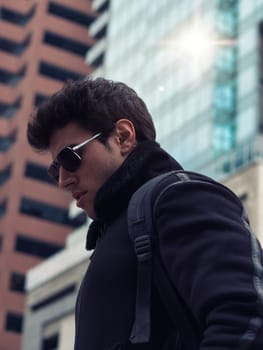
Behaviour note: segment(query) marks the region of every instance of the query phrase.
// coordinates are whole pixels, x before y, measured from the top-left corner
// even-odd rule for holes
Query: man
[[[149,343],[131,344],[130,339],[135,312],[137,262],[127,227],[127,208],[132,194],[149,179],[172,170],[178,170],[182,167],[155,142],[155,129],[150,115],[145,104],[132,89],[124,84],[99,78],[68,83],[39,107],[28,125],[28,141],[34,148],[49,151],[53,159],[48,172],[57,182],[59,187],[71,192],[79,207],[84,209],[94,221],[90,227],[87,238],[87,249],[95,249],[89,267],[81,285],[76,306],[76,327],[75,350],[104,350],[139,349],[143,350],[182,349],[173,342],[176,331],[172,325],[158,293],[153,285],[151,303],[151,335]],[[156,224],[163,263],[180,295],[189,308],[200,329],[200,350],[263,349],[263,273],[261,249],[257,241],[235,211],[224,190],[211,186],[201,186],[178,191],[173,186],[159,202],[156,211]]]

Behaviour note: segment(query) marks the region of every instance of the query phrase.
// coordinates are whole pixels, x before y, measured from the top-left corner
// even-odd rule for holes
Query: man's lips
[[[79,202],[83,195],[84,195],[88,192],[86,191],[82,191],[84,192],[74,192],[72,195],[75,200],[79,203]]]

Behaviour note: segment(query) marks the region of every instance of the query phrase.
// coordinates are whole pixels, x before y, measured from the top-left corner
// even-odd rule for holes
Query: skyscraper
[[[191,0],[181,1],[167,0],[153,3],[148,0],[138,2],[124,2],[120,0],[112,0],[110,23],[107,40],[107,53],[105,57],[105,75],[109,78],[126,82],[136,90],[146,102],[154,119],[157,131],[157,139],[186,169],[199,171],[223,181],[256,162],[261,163],[263,154],[262,147],[262,63],[263,3],[243,0]],[[255,171],[255,185],[260,189],[260,175],[260,166]],[[263,239],[263,228],[257,224],[257,235]]]
[[[46,167],[50,160],[48,155],[41,157],[31,150],[26,141],[26,127],[29,116],[34,107],[47,98],[48,95],[59,89],[65,80],[83,77],[92,72],[93,68],[85,64],[85,55],[96,40],[89,36],[87,29],[97,15],[92,9],[90,0],[0,0],[0,196],[0,350],[18,350],[20,346],[20,338],[23,327],[23,314],[25,306],[24,293],[25,274],[28,269],[63,248],[67,234],[87,221],[85,213],[70,217],[69,210],[70,195],[55,188],[46,174]]]
[[[148,0],[137,2],[124,2],[120,0],[111,0],[111,18],[107,41],[108,46],[104,69],[108,78],[124,81],[135,88],[146,101],[153,115],[157,129],[158,139],[186,168],[203,171],[220,179],[251,163],[260,152],[260,147],[262,128],[261,106],[259,97],[262,71],[262,3],[243,0],[191,0],[181,1],[167,0],[152,3]]]

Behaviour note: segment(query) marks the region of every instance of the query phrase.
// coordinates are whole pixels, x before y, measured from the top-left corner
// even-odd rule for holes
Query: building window
[[[35,106],[39,106],[41,104],[46,100],[47,100],[48,96],[38,93],[35,96],[34,100],[34,104]]]
[[[236,88],[234,84],[230,82],[226,82],[225,84],[220,84],[220,83],[216,86],[215,93],[215,106],[217,111],[225,111],[229,113],[231,113],[235,112],[236,100]]]
[[[12,10],[3,6],[1,8],[0,6],[1,19],[12,23],[16,25],[23,26],[25,26],[35,13],[35,6],[31,6],[33,7],[25,14],[22,14],[12,9]]]
[[[40,74],[48,77],[54,79],[61,81],[72,80],[77,80],[81,78],[83,78],[85,77],[75,72],[68,70],[65,69],[46,62],[42,62],[40,63],[39,72]]]
[[[0,83],[6,84],[10,86],[16,86],[19,82],[24,76],[26,72],[26,67],[25,65],[17,72],[11,72],[7,70],[0,69]]]
[[[258,47],[259,45],[259,78],[259,96],[262,96],[263,94],[263,22],[261,22],[259,26],[259,42]],[[261,97],[259,100],[259,109],[260,113],[259,124],[259,129],[262,135],[263,133],[263,101]]]
[[[92,36],[95,39],[99,40],[106,37],[107,33],[107,25],[104,25],[100,30],[96,32],[96,34]]]
[[[9,135],[10,136],[2,137],[0,135],[0,153],[3,152],[7,151],[16,141],[16,130]]]
[[[45,241],[39,239],[31,238],[22,234],[18,234],[16,238],[15,250],[18,252],[26,254],[43,258],[47,258],[61,250],[63,247],[59,245]]]
[[[73,53],[81,56],[85,56],[90,47],[90,46],[84,44],[75,40],[73,40],[49,31],[45,31],[44,37],[43,41],[48,44],[59,48]]]
[[[22,293],[24,293],[25,289],[25,275],[20,273],[15,273],[15,272],[11,274],[10,279],[10,283],[9,287],[11,291]]]
[[[1,232],[0,234],[0,251],[2,251],[3,243],[3,236]]]
[[[49,4],[48,8],[48,12],[53,15],[57,16],[84,26],[87,27],[91,24],[95,17],[91,15],[85,14],[81,12],[61,4],[56,3],[51,1]]]
[[[31,40],[31,34],[29,34],[24,40],[22,43],[16,42],[6,38],[0,37],[0,50],[3,51],[13,54],[17,55],[21,55],[29,45]]]
[[[219,48],[217,52],[216,59],[216,68],[223,74],[230,74],[230,76],[237,72],[237,50],[236,48],[232,46],[233,47],[225,47],[222,49]]]
[[[101,3],[96,10],[97,12],[101,14],[105,11],[108,10],[110,5],[109,6],[110,0],[105,0],[107,1],[101,2]]]
[[[6,316],[5,329],[8,331],[18,333],[22,333],[23,323],[23,318],[21,314],[14,313],[12,312],[8,312]]]
[[[18,97],[14,103],[10,104],[5,103],[0,101],[0,117],[3,117],[7,119],[12,118],[16,112],[17,112],[21,105],[22,97]]]
[[[214,137],[213,141],[214,151],[222,152],[223,151],[227,151],[231,150],[234,146],[235,138],[234,139],[235,131],[235,126],[230,123],[228,124],[224,123],[223,122],[221,126],[218,122],[214,127]]]
[[[0,218],[4,216],[6,211],[7,203],[7,199],[5,199],[1,202],[0,203]]]
[[[6,169],[0,170],[0,186],[2,185],[11,177],[12,167],[13,166],[9,165],[5,168]]]
[[[92,66],[97,67],[99,67],[103,65],[104,60],[104,56],[105,56],[104,52],[102,53],[97,57],[96,58],[95,60],[91,62]]]
[[[48,183],[55,185],[54,181],[51,179],[47,172],[47,170],[46,166],[39,165],[31,162],[27,162],[26,164],[25,175],[26,177],[34,179]]]
[[[58,334],[54,334],[50,336],[43,339],[42,344],[41,350],[54,350],[58,349],[59,337],[59,335]]]
[[[216,21],[217,30],[223,35],[224,35],[230,38],[235,38],[236,36],[237,31],[238,27],[238,18],[237,14],[238,12],[238,8],[237,1],[222,0],[218,0],[218,9]]]
[[[71,226],[75,228],[80,226],[87,222],[86,215],[79,216],[72,218],[69,217],[68,209],[63,208],[55,206],[23,197],[21,201],[20,208],[20,212],[23,214],[54,222],[60,224]]]

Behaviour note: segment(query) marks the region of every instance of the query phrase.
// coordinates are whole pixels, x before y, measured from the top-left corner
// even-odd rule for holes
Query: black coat
[[[159,202],[156,212],[156,223],[163,262],[173,282],[198,321],[202,332],[201,350],[263,349],[263,282],[262,251],[254,235],[250,233],[241,220],[242,212],[238,213],[227,198],[226,191],[203,185],[193,188],[185,187],[179,191],[171,188]],[[127,208],[130,197],[144,182],[157,175],[171,170],[180,169],[180,165],[155,143],[147,142],[139,145],[118,170],[100,189],[95,200],[95,208],[98,218],[91,226],[87,239],[87,249],[96,247],[86,274],[81,285],[76,308],[76,333],[75,350],[119,350],[123,349],[150,350],[174,349],[166,345],[173,330],[156,291],[152,290],[151,324],[151,340],[149,344],[130,345],[129,340],[134,318],[136,286],[136,274],[137,262],[127,230]]]

